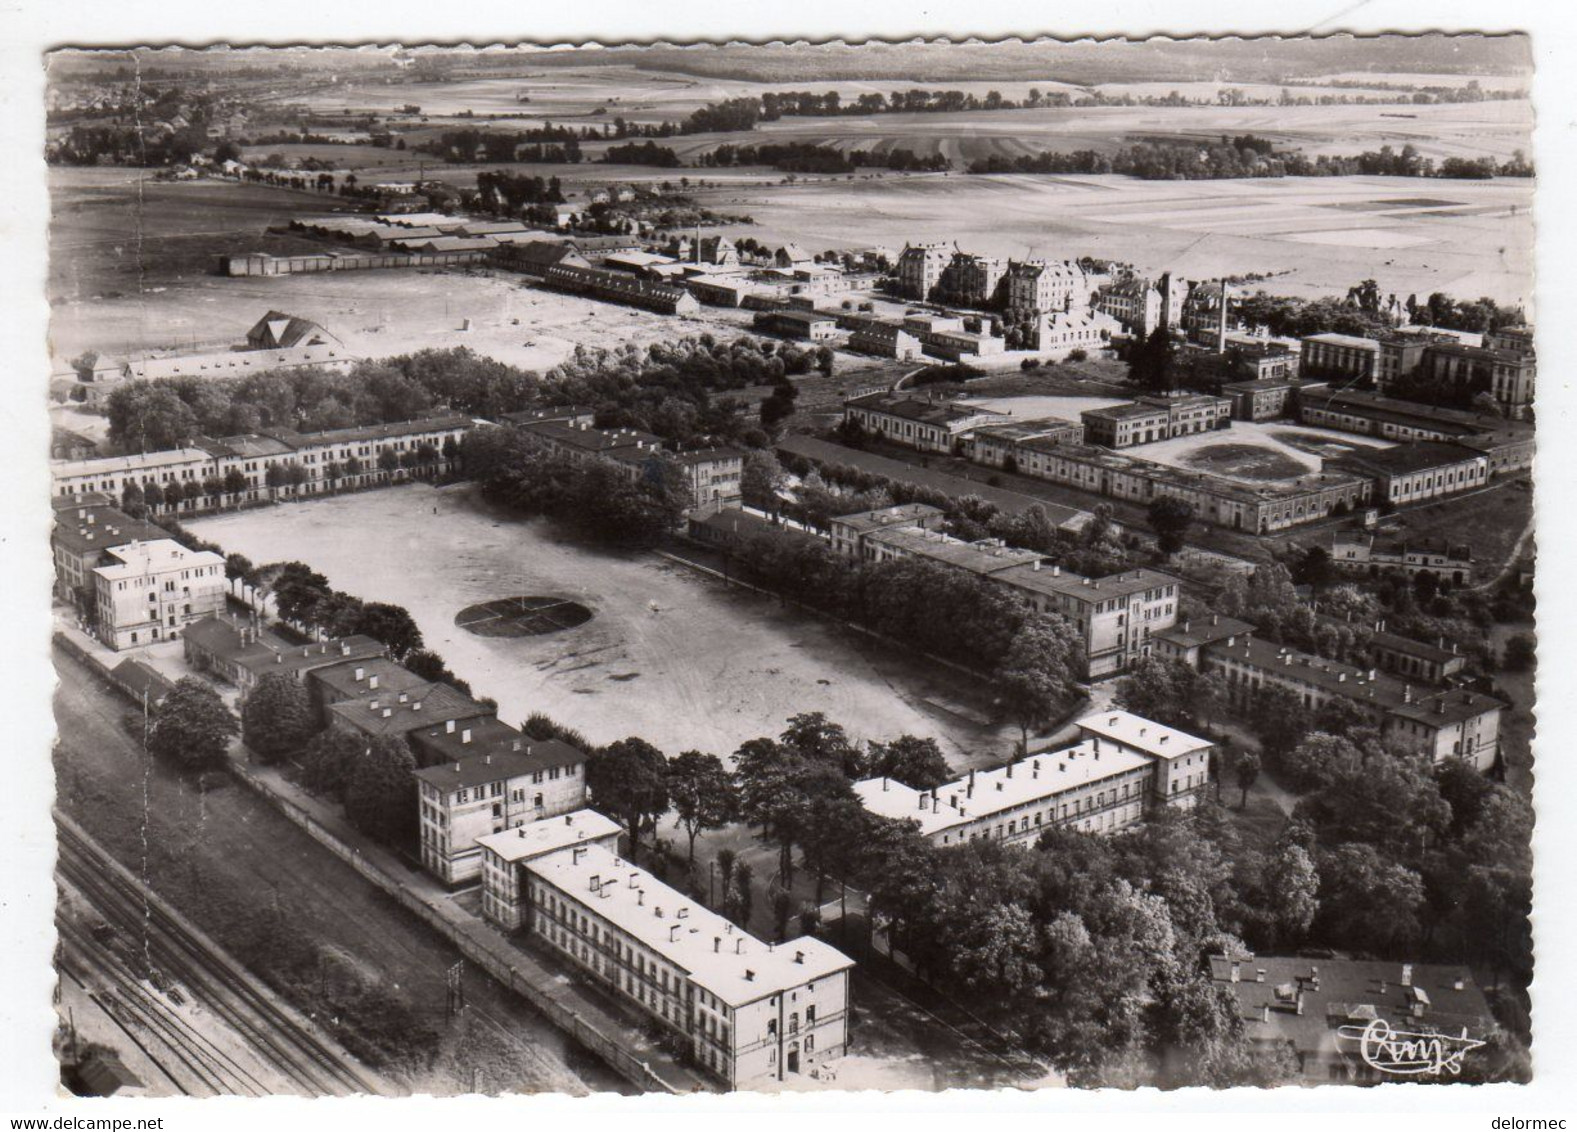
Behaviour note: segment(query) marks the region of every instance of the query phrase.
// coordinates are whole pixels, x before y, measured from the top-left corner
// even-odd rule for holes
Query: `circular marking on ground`
[[[576,627],[591,619],[593,613],[583,605],[563,598],[547,596],[517,596],[497,599],[465,608],[454,618],[457,626],[477,636],[508,638],[542,635]]]

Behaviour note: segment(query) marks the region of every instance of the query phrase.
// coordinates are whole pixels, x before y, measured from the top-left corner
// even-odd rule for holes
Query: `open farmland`
[[[1530,150],[1532,107],[1525,100],[1428,106],[1366,105],[1270,107],[1146,107],[1041,108],[984,112],[885,114],[871,117],[789,118],[760,123],[750,134],[696,134],[661,140],[688,163],[723,144],[802,142],[844,149],[884,152],[901,146],[921,154],[942,153],[961,166],[986,157],[1088,149],[1109,153],[1141,140],[1161,138],[1216,140],[1222,135],[1252,134],[1310,154],[1351,154],[1388,145],[1398,149],[1411,143],[1426,157],[1509,157],[1516,149]]]
[[[1250,273],[1273,277],[1265,286],[1276,293],[1310,296],[1342,294],[1356,281],[1373,276],[1384,292],[1490,297],[1502,302],[1531,303],[1534,183],[1529,179],[1480,182],[1370,177],[1150,182],[1117,176],[959,175],[926,174],[868,180],[838,180],[700,191],[696,199],[722,211],[748,213],[757,225],[732,229],[767,241],[793,240],[811,248],[870,246],[945,239],[973,252],[1002,256],[1095,257],[1133,263],[1143,272],[1168,270],[1191,280]]]
[[[962,695],[955,675],[939,680],[898,653],[765,597],[733,589],[651,553],[609,554],[562,540],[541,523],[516,521],[478,502],[471,487],[436,490],[417,485],[195,520],[191,530],[259,563],[298,559],[325,573],[332,585],[367,599],[391,601],[409,608],[426,640],[477,693],[498,700],[500,717],[514,724],[541,710],[603,744],[635,733],[673,754],[693,747],[727,756],[747,738],[779,732],[788,716],[821,710],[861,739],[909,733],[935,736],[956,765],[965,765],[962,753],[1006,750],[1010,740],[1004,729],[980,726],[924,702],[930,697],[950,701]],[[479,637],[455,625],[456,615],[471,605],[517,594],[557,596],[584,604],[594,615],[581,626],[545,636]],[[375,543],[384,553],[365,554]]]

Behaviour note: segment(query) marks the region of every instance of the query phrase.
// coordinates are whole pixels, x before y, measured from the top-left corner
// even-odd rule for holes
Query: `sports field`
[[[610,554],[558,539],[546,526],[507,519],[474,499],[470,487],[443,489],[411,485],[324,500],[198,519],[188,524],[195,533],[259,563],[298,559],[323,572],[334,586],[369,600],[391,601],[409,608],[429,645],[480,695],[498,700],[500,718],[513,724],[540,710],[602,743],[631,735],[643,736],[671,755],[690,748],[729,756],[745,739],[780,732],[789,715],[820,710],[861,739],[884,739],[903,733],[935,736],[955,766],[1001,757],[1017,732],[978,725],[925,701],[956,703],[970,695],[950,673],[945,677],[827,623],[648,553]],[[482,636],[456,625],[456,616],[471,606],[521,594],[548,595],[583,604],[594,615],[581,625],[542,635]]]

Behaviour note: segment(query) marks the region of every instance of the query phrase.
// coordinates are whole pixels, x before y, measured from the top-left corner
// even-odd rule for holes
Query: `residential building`
[[[967,434],[977,427],[1007,420],[1008,414],[971,405],[907,394],[882,391],[855,398],[844,403],[844,418],[859,423],[865,431],[898,444],[926,451],[950,454],[960,449]]]
[[[428,682],[386,656],[380,655],[314,668],[305,673],[305,684],[315,713],[320,723],[330,723],[329,709],[336,703],[356,702],[364,704],[374,700],[389,699],[427,686]]]
[[[55,569],[55,596],[61,600],[79,603],[84,613],[91,615],[96,604],[92,570],[106,561],[106,552],[109,547],[132,542],[146,542],[169,538],[169,532],[150,522],[133,518],[108,503],[56,506],[51,534],[51,546]]]
[[[538,447],[576,463],[605,458],[611,453],[625,449],[646,453],[661,449],[661,437],[635,429],[599,429],[585,423],[571,423],[559,420],[542,420],[516,424],[522,436]]]
[[[1459,445],[1434,441],[1416,441],[1384,449],[1356,448],[1334,461],[1335,465],[1372,478],[1375,483],[1375,498],[1398,506],[1442,497],[1483,487],[1489,480],[1489,462],[1486,456]]]
[[[723,236],[708,236],[701,239],[697,245],[697,262],[719,266],[738,266],[740,259],[736,246],[731,239]]]
[[[1113,334],[1121,331],[1121,324],[1110,316],[1099,312],[1056,311],[1051,313],[1040,315],[1030,324],[1026,348],[1039,352],[1065,355],[1076,348],[1088,352],[1106,348]]]
[[[822,342],[833,338],[838,330],[834,315],[805,310],[783,309],[758,312],[754,317],[753,324],[756,329],[787,337]]]
[[[1422,361],[1427,347],[1436,342],[1451,342],[1449,337],[1429,334],[1388,332],[1377,337],[1378,349],[1374,379],[1376,392],[1384,395],[1389,393],[1395,382],[1414,373]]]
[[[1090,281],[1083,270],[1073,261],[1049,261],[1032,259],[1024,261],[1011,261],[1007,264],[1005,306],[1011,309],[1027,309],[1040,314],[1071,313],[1081,312],[1088,306],[1091,295]]]
[[[1097,289],[1093,308],[1119,321],[1129,334],[1146,338],[1158,327],[1174,328],[1180,325],[1186,288],[1174,285],[1169,276],[1163,276],[1158,285],[1147,279],[1135,278],[1109,284]]]
[[[856,558],[865,558],[864,541],[871,534],[894,527],[913,527],[925,530],[939,530],[946,520],[945,511],[927,504],[909,503],[831,518],[829,526],[831,547],[837,553]]]
[[[942,271],[936,286],[938,300],[945,303],[977,308],[996,305],[1001,296],[1008,264],[1000,258],[955,251]]]
[[[367,662],[385,656],[387,646],[372,638],[360,635],[296,645],[262,632],[249,620],[229,617],[222,613],[190,623],[183,635],[183,651],[188,664],[197,671],[209,674],[236,686],[243,704],[263,677],[271,673],[285,674],[297,683],[306,684],[308,673],[327,667]]]
[[[187,625],[223,610],[227,586],[224,557],[213,552],[192,550],[167,537],[106,547],[105,564],[92,568],[95,601],[95,629],[100,640],[117,650],[180,637]]]
[[[718,447],[665,454],[681,468],[689,491],[691,509],[714,509],[739,503],[742,498],[742,476],[745,453],[740,449]]]
[[[1302,340],[1300,372],[1305,377],[1367,384],[1374,381],[1379,371],[1380,343],[1374,339],[1335,333],[1321,333],[1305,336]]]
[[[1015,564],[990,574],[993,580],[1016,590],[1038,611],[1059,614],[1078,630],[1083,647],[1083,675],[1092,681],[1124,672],[1136,661],[1151,654],[1153,635],[1175,624],[1181,589],[1179,579],[1153,570],[1139,569],[1099,578],[1086,577],[1054,564],[1043,564],[1038,556],[1033,562]]]
[[[943,272],[950,261],[954,249],[944,243],[931,243],[920,245],[906,245],[897,260],[896,271],[900,295],[911,300],[925,301],[930,299],[940,282]]]
[[[1207,333],[1219,341],[1230,331],[1239,327],[1233,315],[1234,297],[1229,286],[1222,281],[1198,283],[1189,288],[1182,307],[1181,324],[1189,340],[1200,341]]]
[[[1106,834],[1124,832],[1161,809],[1192,809],[1209,788],[1212,743],[1120,710],[1079,720],[1080,739],[1073,747],[1023,757],[1002,767],[975,772],[926,792],[883,777],[855,783],[855,793],[865,808],[881,817],[917,823],[920,834],[938,846],[962,845],[976,839],[1029,844],[1052,827]]]
[[[1500,752],[1499,730],[1503,703],[1492,697],[1465,689],[1429,691],[1374,668],[1365,670],[1248,636],[1206,645],[1201,651],[1201,670],[1223,675],[1233,705],[1243,711],[1251,706],[1258,690],[1275,685],[1293,691],[1307,711],[1315,712],[1333,700],[1340,699],[1353,706],[1382,729],[1382,733],[1422,750],[1435,763],[1457,758],[1484,772],[1494,767]]]
[[[432,764],[416,770],[422,865],[447,885],[456,886],[480,878],[484,851],[478,843],[479,838],[582,810],[586,804],[585,753],[558,740],[528,741],[517,732],[507,745],[497,742],[471,756]],[[435,737],[449,737],[455,734],[437,731]]]
[[[1461,1038],[1484,1042],[1498,1027],[1487,1001],[1467,967],[1375,960],[1265,956],[1248,954],[1209,957],[1211,982],[1234,997],[1246,1037],[1253,1047],[1276,1056],[1290,1054],[1305,1084],[1379,1084],[1398,1079],[1377,1069],[1365,1055],[1365,1035],[1375,1026],[1394,1036],[1438,1035],[1448,1055]]]
[[[776,267],[787,269],[814,262],[814,258],[811,254],[797,244],[790,243],[780,247],[774,252],[773,262]]]
[[[55,496],[71,496],[98,491],[118,501],[128,484],[144,485],[151,482],[163,486],[176,481],[182,484],[201,483],[211,470],[211,454],[196,447],[184,446],[175,449],[125,456],[104,457],[52,465],[51,471]]]
[[[730,1088],[762,1087],[808,1074],[847,1051],[849,1011],[849,974],[854,962],[820,940],[803,936],[769,946],[619,856],[610,835],[588,811],[568,815],[564,827],[553,821],[490,835],[483,839],[484,915],[506,930],[518,925],[594,980],[599,987],[640,1012],[686,1046],[690,1059]]]

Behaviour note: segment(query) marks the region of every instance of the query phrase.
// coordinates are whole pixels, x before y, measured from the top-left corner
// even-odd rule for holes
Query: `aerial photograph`
[[[1331,35],[1297,38],[445,46],[60,46],[44,56],[56,860],[53,1053],[63,1094],[88,1097],[447,1096],[1456,1085],[1532,1081],[1535,418],[1533,48],[1526,34]]]

